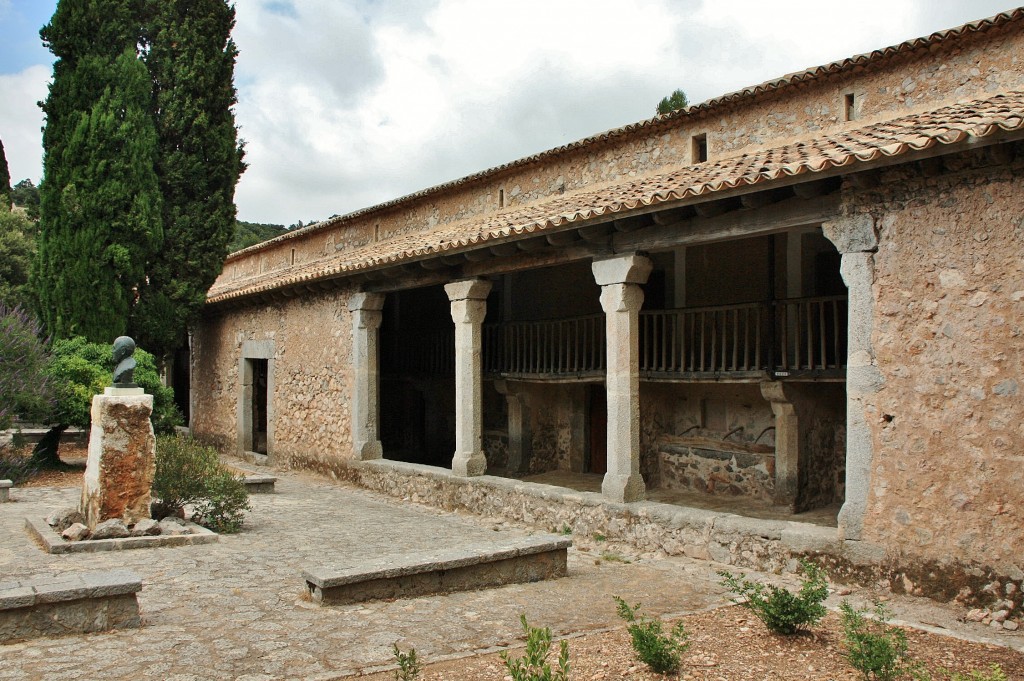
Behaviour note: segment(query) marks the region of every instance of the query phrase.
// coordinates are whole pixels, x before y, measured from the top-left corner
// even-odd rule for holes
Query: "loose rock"
[[[118,519],[112,519],[99,523],[96,527],[91,538],[95,540],[104,539],[111,539],[128,537],[130,533],[122,520]]]
[[[140,536],[147,536],[158,535],[162,532],[158,521],[151,519],[140,519],[131,529],[131,536],[135,537]]]
[[[87,526],[81,523],[74,523],[65,529],[61,534],[62,538],[68,541],[80,541],[86,539],[90,534]]]
[[[56,511],[46,517],[47,524],[55,528],[57,532],[62,532],[67,529],[72,525],[78,523],[84,523],[85,519],[84,515],[76,507],[70,507]]]

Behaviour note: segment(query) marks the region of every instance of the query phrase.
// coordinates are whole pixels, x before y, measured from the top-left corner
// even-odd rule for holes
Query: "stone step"
[[[0,582],[0,643],[27,638],[91,632],[142,626],[136,593],[142,589],[141,577],[129,570],[114,570],[103,572],[43,576]]]
[[[303,571],[303,577],[312,600],[322,605],[338,605],[377,599],[408,598],[439,593],[471,590],[561,577],[567,574],[567,550],[571,545],[571,540],[559,535],[534,535],[444,550],[396,555],[365,563],[322,565]]]

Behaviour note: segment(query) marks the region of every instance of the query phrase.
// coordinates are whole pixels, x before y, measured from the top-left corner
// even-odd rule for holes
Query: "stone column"
[[[602,485],[602,493],[612,500],[622,502],[638,501],[645,499],[645,483],[640,473],[639,416],[639,381],[638,314],[644,298],[641,284],[645,283],[652,269],[652,263],[647,257],[633,254],[594,262],[592,266],[596,282],[602,289],[600,300],[606,316],[606,382],[608,421],[607,441],[608,467]]]
[[[775,489],[773,502],[777,505],[788,506],[792,512],[797,513],[807,510],[803,505],[806,501],[800,494],[802,477],[806,482],[808,459],[803,433],[810,425],[813,414],[814,399],[799,386],[778,381],[760,383],[761,395],[769,402],[775,417]]]
[[[841,273],[848,289],[848,349],[846,387],[847,391],[847,439],[845,500],[838,516],[840,538],[856,540],[861,538],[870,485],[871,462],[873,454],[872,437],[865,416],[868,399],[882,387],[884,380],[877,366],[872,346],[874,261],[873,254],[878,248],[878,238],[873,217],[867,213],[840,217],[822,225],[824,235],[833,243],[842,255]]]
[[[350,297],[348,306],[353,318],[353,340],[352,344],[353,358],[352,421],[353,455],[356,460],[381,459],[383,454],[379,430],[379,331],[382,320],[382,310],[385,298],[384,294],[359,292]]]
[[[482,449],[482,323],[486,313],[486,299],[492,285],[488,280],[471,279],[447,284],[445,290],[451,302],[451,313],[455,328],[456,449],[452,464],[452,470],[456,475],[469,476],[483,475],[486,469],[486,458]]]
[[[495,381],[495,387],[500,394],[505,396],[508,410],[508,454],[506,470],[509,474],[523,473],[528,470],[530,457],[532,452],[532,433],[529,407],[525,395],[519,385],[503,380]]]

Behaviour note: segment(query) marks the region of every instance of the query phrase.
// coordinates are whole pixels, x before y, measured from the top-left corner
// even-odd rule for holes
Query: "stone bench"
[[[249,494],[271,494],[275,492],[275,485],[277,478],[273,476],[243,472],[244,478],[243,482]]]
[[[57,577],[40,577],[0,581],[0,643],[23,639],[138,627],[142,624],[136,595],[142,588],[141,578],[130,570],[114,570],[103,572],[62,575]]]
[[[0,503],[8,502],[10,499],[9,495],[10,490],[13,486],[13,482],[10,480],[0,480]]]
[[[530,582],[563,576],[567,573],[567,550],[572,541],[559,535],[539,535],[484,543],[470,547],[390,556],[358,565],[322,566],[302,572],[308,591],[313,601],[322,605],[346,604],[376,599],[393,599],[493,587],[507,584]]]

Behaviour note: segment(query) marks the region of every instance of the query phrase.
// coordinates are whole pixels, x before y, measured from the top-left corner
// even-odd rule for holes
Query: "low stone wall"
[[[995,603],[1021,614],[1024,573],[1008,574],[983,565],[928,561],[866,542],[841,540],[836,529],[797,522],[749,518],[728,513],[650,502],[623,504],[610,502],[601,495],[511,479],[486,476],[465,479],[440,468],[382,460],[375,461],[318,463],[316,471],[392,496],[450,510],[464,510],[485,516],[506,518],[546,530],[569,527],[576,536],[603,535],[607,540],[626,543],[641,551],[654,551],[772,572],[797,572],[800,558],[807,557],[827,566],[831,578],[839,583],[886,584],[893,592],[925,596],[940,600],[987,606]]]
[[[141,577],[130,571],[121,570],[109,572],[34,578],[0,583],[0,642],[39,637],[93,632],[142,626],[136,593],[142,589]]]

